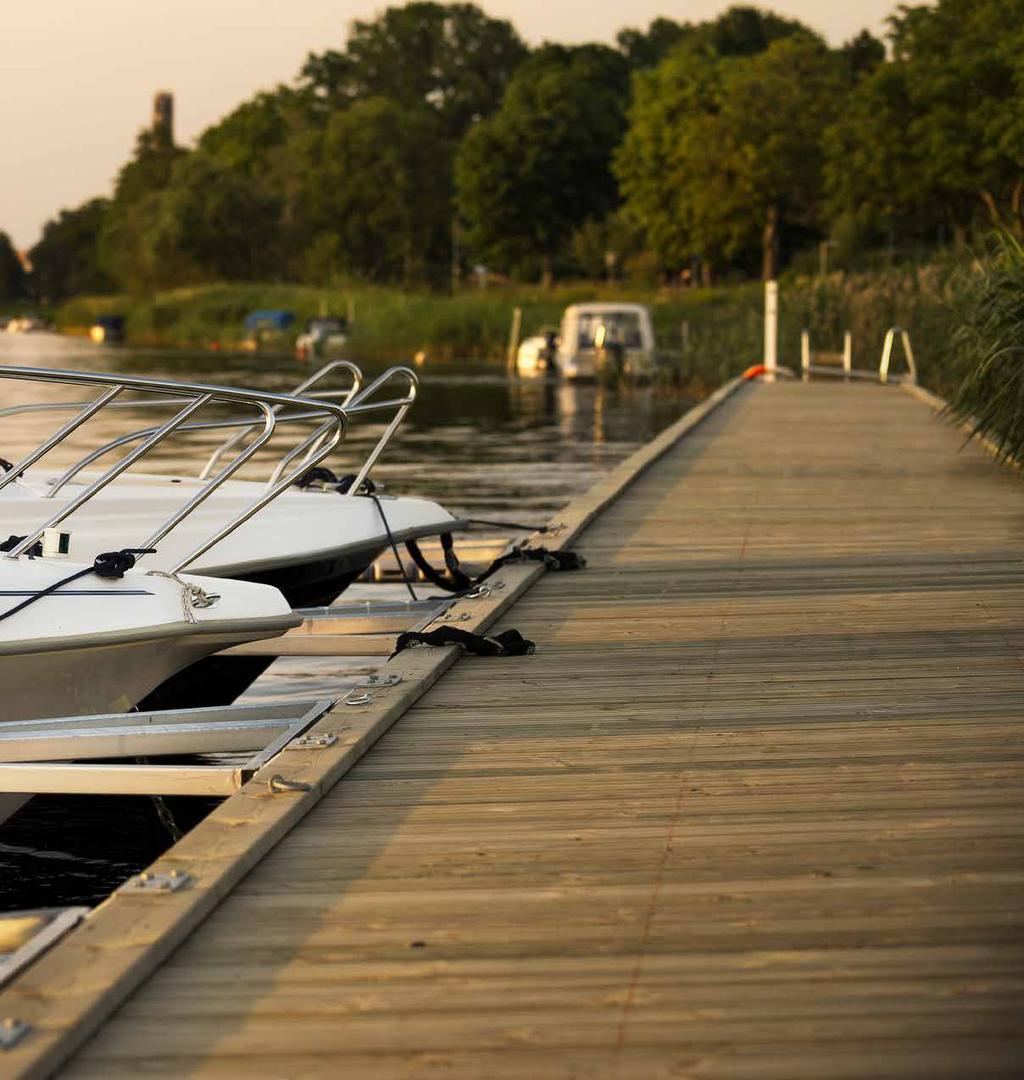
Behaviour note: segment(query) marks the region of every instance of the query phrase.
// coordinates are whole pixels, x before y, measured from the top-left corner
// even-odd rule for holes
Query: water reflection
[[[489,363],[441,363],[422,368],[419,400],[373,474],[392,491],[434,498],[459,515],[541,522],[678,416],[689,403],[681,394],[664,387],[569,385],[546,379],[519,381]],[[149,863],[170,842],[147,799],[36,798],[0,831],[0,909],[98,901],[127,876]],[[0,335],[0,363],[123,372],[287,391],[308,375],[312,369],[287,357],[107,347],[45,333]],[[255,686],[249,698],[316,697],[338,688],[339,661],[300,658],[277,661]],[[65,464],[129,428],[153,423],[157,410],[127,410],[99,415],[50,461]],[[145,471],[196,474],[205,456],[224,436],[214,432],[169,439],[145,462]],[[0,422],[0,457],[15,459],[60,425],[58,413],[3,418]],[[80,388],[0,380],[0,406],[36,401],[85,400],[90,394]],[[327,462],[337,473],[353,472],[382,429],[380,424],[356,423],[340,450]],[[196,800],[177,800],[175,812],[186,826],[205,810]],[[366,370],[369,379],[381,369]]]

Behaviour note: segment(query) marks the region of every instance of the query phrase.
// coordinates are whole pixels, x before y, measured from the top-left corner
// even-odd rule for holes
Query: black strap
[[[448,571],[447,575],[433,567],[425,557],[415,539],[406,541],[406,547],[414,562],[426,579],[437,587],[449,592],[457,593],[466,591],[472,588],[474,583],[461,569],[458,559],[454,551],[454,543],[451,533],[442,533],[440,538],[446,566]]]
[[[457,645],[470,655],[493,657],[530,655],[535,652],[535,644],[513,628],[493,636],[478,635],[452,626],[443,626],[428,632],[407,632],[398,636],[392,657],[413,645],[445,646]]]
[[[518,547],[497,559],[475,580],[478,585],[506,565],[534,561],[543,562],[548,571],[565,572],[581,570],[586,567],[586,557],[571,551],[552,551],[544,547]]]
[[[448,572],[447,576],[429,564],[415,540],[406,541],[406,546],[414,562],[428,580],[437,587],[453,593],[465,592],[483,582],[506,565],[531,561],[543,562],[547,569],[553,571],[573,571],[585,568],[586,560],[583,556],[571,551],[552,551],[544,547],[517,547],[508,553],[497,558],[476,579],[471,579],[462,571],[454,550],[451,533],[444,533],[440,538]]]
[[[156,549],[125,548],[115,552],[101,553],[95,557],[93,565],[81,569],[29,597],[0,615],[0,621],[7,619],[39,600],[54,593],[62,587],[92,573],[104,578],[122,578],[125,572],[133,568],[136,562],[135,555],[153,553]],[[4,550],[10,550],[23,538],[11,537],[16,543],[4,542],[10,545]]]

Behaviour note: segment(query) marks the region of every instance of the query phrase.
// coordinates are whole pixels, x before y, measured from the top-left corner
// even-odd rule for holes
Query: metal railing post
[[[810,340],[810,334],[808,330],[804,329],[801,334],[801,368],[804,380],[808,380],[810,376],[811,359]]]
[[[848,330],[844,332],[843,351],[843,369],[845,374],[848,375],[852,372],[852,359],[853,355],[852,340],[852,332]]]

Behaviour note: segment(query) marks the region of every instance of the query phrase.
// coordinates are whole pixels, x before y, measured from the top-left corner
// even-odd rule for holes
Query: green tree
[[[964,232],[980,202],[991,224],[1010,223],[1020,228],[1024,182],[1024,0],[941,0],[933,7],[901,7],[890,20],[894,60],[903,69],[911,105],[904,136],[919,149],[920,185],[943,201],[956,230]]]
[[[208,154],[195,152],[182,159],[175,168],[171,183],[159,196],[152,225],[151,247],[158,260],[153,272],[161,287],[205,280],[242,280],[276,276],[274,262],[279,206],[276,199],[251,182],[240,169],[221,168]]]
[[[113,289],[113,283],[100,267],[98,253],[98,242],[109,207],[109,199],[94,198],[74,209],[61,211],[58,217],[47,222],[40,239],[28,254],[32,269],[32,286],[35,294],[47,300],[56,301],[77,295],[103,293]]]
[[[890,21],[894,59],[879,65],[856,85],[837,121],[826,135],[828,202],[834,220],[852,222],[865,236],[932,235],[937,228],[950,227],[961,244],[974,223],[1021,228],[1024,178],[1024,0],[941,0],[932,7],[901,7]]]
[[[624,54],[632,68],[641,70],[655,67],[668,53],[685,39],[693,35],[694,27],[690,24],[679,23],[663,17],[653,19],[646,31],[629,28],[622,29],[616,36],[616,42],[620,51]]]
[[[23,267],[15,249],[7,233],[0,230],[0,301],[7,301],[19,299],[25,295],[25,277]]]
[[[320,274],[343,273],[379,280],[398,278],[416,281],[437,272],[438,265],[447,264],[451,214],[450,159],[438,119],[427,108],[410,109],[383,98],[371,98],[331,115],[320,142],[309,145],[299,209],[310,237],[307,259]]]
[[[665,18],[654,18],[646,31],[627,28],[619,32],[616,39],[619,48],[627,58],[633,68],[641,70],[655,67],[674,49],[685,43],[698,47],[707,47],[721,57],[754,55],[765,50],[772,42],[796,33],[812,33],[804,24],[753,7],[740,5],[731,7],[716,19],[697,24],[676,22]]]
[[[436,113],[447,136],[457,138],[474,122],[497,109],[509,79],[527,55],[527,49],[509,22],[491,18],[473,3],[445,4],[421,1],[388,8],[372,21],[354,21],[344,51],[330,50],[322,54],[310,54],[302,71],[303,86],[331,108],[371,97],[385,97],[408,107],[427,107]]]
[[[467,239],[475,254],[510,269],[531,259],[542,263],[549,281],[554,258],[574,230],[589,218],[603,219],[617,204],[616,184],[610,168],[611,155],[623,135],[629,90],[629,64],[621,54],[600,45],[574,47],[546,46],[525,63],[510,84],[501,108],[494,116],[470,130],[457,153],[455,172],[459,208],[468,225]]]
[[[718,18],[699,27],[699,37],[720,56],[752,56],[765,51],[774,42],[796,34],[808,35],[812,32],[803,24],[753,7],[740,5],[731,7]]]
[[[776,276],[782,233],[816,229],[821,213],[822,132],[837,111],[843,82],[837,58],[816,37],[802,33],[780,38],[758,55],[723,57],[706,46],[685,46],[652,72],[637,76],[629,131],[616,156],[616,168],[629,215],[643,227],[654,250],[667,265],[679,265],[695,254],[711,262],[741,258],[761,243],[763,277]]]
[[[826,130],[823,140],[825,156],[824,178],[828,212],[832,221],[843,224],[868,242],[892,241],[896,235],[925,230],[943,217],[942,206],[920,185],[920,151],[904,133],[913,108],[903,66],[883,63],[849,95],[835,123]]]
[[[119,172],[112,201],[104,220],[98,244],[100,266],[120,287],[134,291],[143,291],[161,283],[163,272],[171,270],[156,248],[155,243],[162,209],[160,195],[170,183],[175,164],[187,151],[168,142],[166,130],[161,129],[143,129],[138,136],[134,155]]]
[[[843,45],[840,50],[847,69],[849,79],[853,84],[874,72],[885,60],[886,56],[884,43],[866,30],[862,30],[859,34]]]

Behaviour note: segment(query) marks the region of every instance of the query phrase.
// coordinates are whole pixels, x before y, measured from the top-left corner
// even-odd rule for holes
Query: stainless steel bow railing
[[[346,415],[355,416],[390,409],[396,410],[379,439],[369,453],[355,479],[348,490],[356,492],[362,484],[390,441],[408,411],[416,401],[419,379],[415,372],[406,367],[396,366],[387,370],[349,399],[345,406]],[[317,447],[315,433],[287,453],[279,462],[270,478],[270,484],[274,483],[282,472],[295,457],[304,454],[303,465],[307,468],[314,464],[311,457]],[[375,401],[371,400],[382,387],[397,380],[403,380],[406,384],[406,392],[402,397]]]
[[[362,388],[363,375],[359,368],[349,361],[336,361],[328,364],[286,393],[293,397],[300,395],[317,401],[338,399],[343,407]],[[235,433],[214,450],[198,476],[201,481],[207,479],[218,461],[260,426],[249,417],[183,424],[177,428],[177,432],[189,432],[236,429]],[[76,476],[111,451],[148,437],[157,431],[158,427],[147,427],[124,434],[94,449],[75,462],[49,484],[42,497],[52,499]],[[57,411],[64,412],[82,410],[89,402],[36,402],[0,409],[0,419],[28,413]],[[108,401],[104,409],[130,409],[165,408],[170,405],[186,405],[192,399],[164,397],[156,400],[138,399]],[[320,389],[310,392],[310,388],[323,382],[326,376],[338,370],[344,370],[352,377],[350,386],[331,390]],[[280,406],[274,406],[273,410],[277,423],[293,424],[308,421],[314,415],[307,412],[280,414]]]
[[[273,436],[281,409],[290,408],[297,412],[287,414],[292,421],[298,416],[319,424],[303,444],[310,443],[310,451],[299,466],[268,485],[257,498],[173,567],[172,572],[179,572],[233,532],[286,489],[307,469],[325,458],[341,441],[347,429],[347,410],[331,401],[205,384],[52,369],[0,366],[0,379],[104,387],[95,401],[76,403],[77,413],[0,477],[1,491],[97,414],[112,405],[126,389],[160,396],[164,405],[181,405],[177,413],[162,424],[133,434],[138,444],[5,554],[9,558],[17,558],[139,460],[170,435],[187,427],[186,421],[205,406],[216,402],[254,408],[259,418],[216,422],[213,426],[247,426],[250,433],[262,426],[260,433],[138,546],[153,547],[199,506]]]

